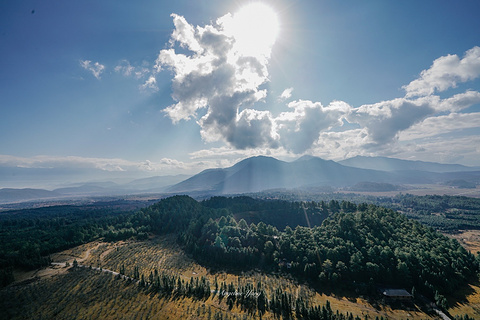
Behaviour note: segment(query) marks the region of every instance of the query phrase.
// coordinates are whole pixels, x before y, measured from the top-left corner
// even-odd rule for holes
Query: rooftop
[[[385,289],[382,294],[388,297],[412,297],[412,296],[409,292],[404,289]]]

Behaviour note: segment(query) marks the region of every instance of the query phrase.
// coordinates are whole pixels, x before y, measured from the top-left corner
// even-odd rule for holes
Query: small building
[[[387,298],[397,300],[411,300],[413,297],[409,292],[404,289],[384,289],[383,291],[383,295]]]

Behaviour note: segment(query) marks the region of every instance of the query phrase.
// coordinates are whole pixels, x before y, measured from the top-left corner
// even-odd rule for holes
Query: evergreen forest
[[[295,202],[279,200],[261,200],[248,197],[215,197],[199,202],[187,196],[174,196],[142,209],[134,211],[124,211],[84,207],[64,206],[3,212],[0,216],[0,256],[1,278],[3,286],[13,281],[12,268],[36,268],[49,263],[49,254],[100,238],[110,241],[115,241],[129,238],[146,239],[150,234],[157,235],[174,234],[184,250],[201,263],[213,269],[246,270],[254,269],[288,274],[320,290],[341,288],[374,295],[379,285],[405,288],[421,293],[446,308],[445,294],[475,278],[480,266],[474,255],[466,251],[457,241],[444,236],[433,229],[392,210],[371,204],[357,204],[346,201]]]

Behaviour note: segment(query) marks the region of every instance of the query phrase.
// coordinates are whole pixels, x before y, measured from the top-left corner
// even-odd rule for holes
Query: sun
[[[269,6],[260,2],[252,2],[240,8],[240,10],[233,15],[230,27],[230,31],[234,38],[237,47],[243,54],[256,56],[260,54],[268,56],[278,36],[280,28],[279,20],[275,11]]]

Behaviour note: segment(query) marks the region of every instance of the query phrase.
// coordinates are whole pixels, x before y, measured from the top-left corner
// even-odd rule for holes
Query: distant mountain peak
[[[257,164],[263,163],[261,164],[270,163],[279,163],[284,162],[273,157],[265,156],[259,155],[261,156],[255,156],[244,159],[240,161],[231,167],[229,168],[235,170],[243,167],[244,166],[254,163]]]
[[[310,186],[341,186],[348,185],[369,179],[383,182],[388,175],[384,172],[346,167],[331,160],[326,160],[310,155],[306,155],[292,162],[288,162],[265,156],[258,156],[245,159],[228,168],[217,171],[205,171],[171,187],[169,192],[184,192],[206,190],[222,194],[231,194],[251,192],[258,192],[263,190],[284,188],[289,189]]]
[[[310,155],[304,155],[302,156],[296,160],[294,161],[298,162],[305,161],[309,161],[313,159],[320,159],[320,158]]]
[[[240,163],[246,161],[270,161],[268,160],[277,161],[281,161],[275,158],[270,156],[258,155],[259,156],[254,156],[247,158],[244,159],[239,162]]]
[[[328,160],[315,156],[309,155],[305,155],[301,157],[294,161],[293,162],[293,163],[302,162],[308,162],[325,163],[334,163],[338,165],[339,164],[332,160]]]

